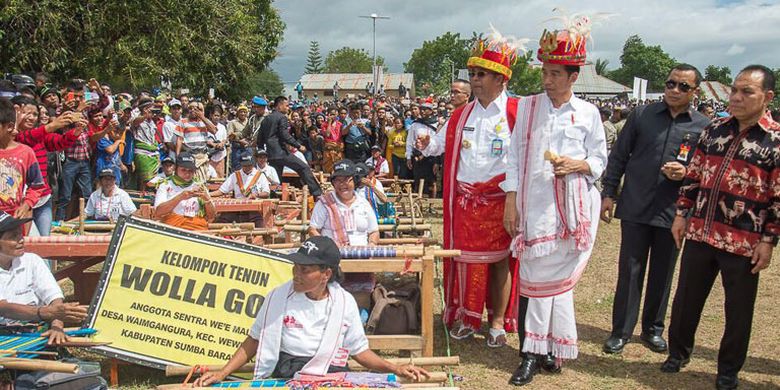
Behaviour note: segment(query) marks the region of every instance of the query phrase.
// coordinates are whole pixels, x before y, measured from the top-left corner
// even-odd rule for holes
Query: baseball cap
[[[267,149],[262,148],[258,148],[255,153],[256,156],[264,155],[267,156],[268,154],[266,150]]]
[[[168,102],[168,106],[171,107],[177,106],[181,107],[182,105],[182,104],[179,100],[174,98],[175,99],[172,99]]]
[[[196,166],[195,160],[192,154],[187,152],[183,152],[177,156],[177,160],[176,165],[183,168],[195,170]]]
[[[12,230],[32,220],[32,218],[24,218],[18,219],[7,213],[0,211],[0,232],[4,232],[7,231]]]
[[[346,176],[348,177],[355,176],[356,172],[356,168],[354,163],[350,160],[346,159],[338,162],[334,165],[334,170],[332,174],[331,173],[331,178],[341,176]]]
[[[250,154],[246,154],[240,157],[240,164],[243,166],[250,166],[255,164],[255,162]]]
[[[161,161],[161,163],[175,163],[175,162],[172,157],[168,156],[165,156]]]
[[[355,176],[362,177],[364,177],[368,175],[369,171],[367,164],[366,164],[362,162],[355,164]]]
[[[436,107],[433,103],[427,102],[424,103],[419,106],[423,109],[429,109],[434,110]]]
[[[381,151],[381,148],[377,145],[373,145],[371,148],[372,153],[374,150]]]
[[[104,168],[98,173],[98,177],[100,178],[107,177],[116,177],[114,171],[110,168]]]
[[[263,98],[259,96],[254,96],[252,100],[253,105],[266,106],[268,105],[268,102]]]
[[[340,252],[336,244],[331,238],[324,236],[315,236],[309,238],[303,242],[297,252],[290,254],[289,256],[293,263],[304,265],[324,265],[334,267],[338,267],[340,262]]]
[[[236,111],[236,112],[244,110],[242,111],[248,111],[248,107],[247,106],[242,104],[243,105],[239,105]]]

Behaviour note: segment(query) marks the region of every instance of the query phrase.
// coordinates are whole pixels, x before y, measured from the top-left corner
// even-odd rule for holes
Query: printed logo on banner
[[[121,217],[115,229],[98,288],[90,307],[88,325],[98,331],[95,341],[112,343],[95,349],[109,356],[157,368],[169,365],[224,364],[245,339],[266,296],[274,288],[290,280],[292,273],[292,263],[283,255],[265,251],[259,248],[218,238],[200,235],[142,220]]]

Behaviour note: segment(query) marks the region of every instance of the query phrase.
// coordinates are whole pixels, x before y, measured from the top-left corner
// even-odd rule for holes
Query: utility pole
[[[361,18],[372,19],[373,29],[373,49],[372,72],[374,75],[374,91],[375,95],[379,87],[379,80],[376,79],[377,72],[375,71],[376,65],[376,23],[377,19],[390,19],[390,16],[381,16],[375,13],[373,13],[369,15],[364,15],[358,16]]]

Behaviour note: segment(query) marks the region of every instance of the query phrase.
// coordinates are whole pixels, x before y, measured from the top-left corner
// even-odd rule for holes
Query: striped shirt
[[[182,151],[206,152],[206,144],[209,132],[204,122],[197,120],[182,119],[176,129],[177,133],[181,135],[183,144],[182,147]]]

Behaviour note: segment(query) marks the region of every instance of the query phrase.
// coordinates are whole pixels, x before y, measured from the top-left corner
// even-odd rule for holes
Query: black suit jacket
[[[287,117],[278,111],[274,111],[263,120],[260,126],[257,138],[257,148],[263,148],[267,151],[269,159],[274,159],[283,158],[290,154],[287,146],[289,145],[299,149],[301,145],[291,135],[289,131],[289,123]]]

